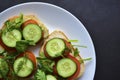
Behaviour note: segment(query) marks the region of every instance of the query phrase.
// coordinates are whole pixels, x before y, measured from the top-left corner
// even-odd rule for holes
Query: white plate
[[[48,28],[50,32],[51,32],[56,29],[64,31],[67,36],[71,39],[75,39],[79,40],[79,43],[77,43],[81,45],[85,45],[88,47],[86,48],[79,48],[80,52],[80,54],[83,58],[92,57],[92,60],[88,62],[85,63],[86,67],[84,75],[78,80],[93,80],[94,78],[95,71],[96,65],[96,59],[94,47],[93,43],[89,34],[83,25],[77,18],[67,11],[62,8],[59,7],[51,4],[39,2],[29,2],[31,3],[27,3],[21,4],[11,7],[0,13],[0,26],[2,26],[4,22],[5,21],[10,17],[15,15],[19,15],[20,13],[27,14],[33,14],[37,16]],[[37,57],[38,53],[38,49],[36,50],[34,50],[34,51]]]

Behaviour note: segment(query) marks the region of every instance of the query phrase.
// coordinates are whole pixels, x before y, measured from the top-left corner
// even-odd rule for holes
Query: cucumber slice
[[[22,36],[20,31],[16,29],[13,30],[9,32],[3,33],[2,36],[2,40],[5,45],[9,47],[15,47],[16,46],[16,42],[22,39]]]
[[[34,68],[33,64],[31,60],[25,57],[21,57],[21,58],[16,59],[14,63],[13,68],[17,76],[22,77],[26,77],[30,75],[34,69]]]
[[[0,44],[0,54],[2,54],[5,50]]]
[[[57,71],[60,76],[64,78],[70,77],[71,76],[75,73],[77,68],[76,63],[72,60],[68,58],[64,58],[60,60],[59,60],[57,64]]]
[[[4,59],[0,58],[0,78],[6,77],[7,73],[8,75],[9,69],[8,64],[7,63]]]
[[[54,57],[56,57],[61,56],[64,51],[66,47],[66,46],[63,40],[59,38],[54,38],[50,40],[49,40],[46,45],[46,52],[47,52],[49,56]]]
[[[25,27],[23,30],[23,36],[25,40],[32,40],[36,43],[37,42],[41,39],[42,35],[42,29],[40,28],[41,27],[35,24],[29,24],[26,26]]]
[[[51,75],[47,75],[46,78],[47,76],[47,80],[57,80],[55,76]]]

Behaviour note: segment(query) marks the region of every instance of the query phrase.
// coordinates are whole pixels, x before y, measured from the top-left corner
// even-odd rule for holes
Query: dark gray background
[[[97,65],[96,65],[97,67],[95,76],[94,80],[120,80],[120,59],[120,36],[119,38],[120,32],[120,0],[0,0],[0,12],[14,5],[21,3],[35,1],[40,1],[54,4],[63,8],[67,10],[77,17],[84,25],[90,34],[93,40],[95,47],[96,51]]]

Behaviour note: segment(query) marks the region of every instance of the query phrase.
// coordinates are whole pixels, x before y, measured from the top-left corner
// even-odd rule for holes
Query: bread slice
[[[40,51],[40,53],[38,54],[43,55],[44,55],[44,49],[43,49],[47,41],[51,39],[56,37],[64,39],[67,41],[69,40],[65,34],[61,31],[57,30],[56,30],[52,32],[44,42],[45,43],[41,46]],[[81,63],[80,65],[81,69],[80,67],[80,72],[78,76],[77,75],[76,79],[80,77],[81,77],[84,72],[85,67],[84,64],[85,63]],[[81,60],[82,59],[80,55],[76,57],[76,59]],[[70,49],[75,49],[73,47]],[[72,54],[71,53],[71,55],[72,55]],[[42,56],[40,56],[40,57],[41,57]]]

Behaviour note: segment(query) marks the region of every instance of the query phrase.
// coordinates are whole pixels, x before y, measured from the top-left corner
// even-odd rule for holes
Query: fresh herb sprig
[[[39,68],[45,72],[48,73],[52,73],[53,71],[53,67],[55,64],[55,62],[51,60],[46,58],[42,58],[41,60],[41,58],[37,58],[37,60],[39,64]]]
[[[89,61],[93,59],[90,57],[88,58],[80,59],[79,62],[82,63],[85,61]]]
[[[46,77],[45,72],[39,69],[38,69],[35,75],[34,76],[34,80],[47,80]]]
[[[78,47],[87,48],[87,46],[83,45],[74,45],[72,46]]]
[[[5,22],[5,26],[2,30],[2,33],[5,34],[8,32],[10,32],[14,29],[20,29],[21,26],[23,22],[23,14],[19,14],[21,15],[17,18],[13,20],[8,20]]]
[[[78,40],[68,40],[68,42],[78,42]]]
[[[22,41],[17,41],[16,43],[16,47],[15,47],[18,52],[23,52],[27,49],[29,45],[35,45],[34,41],[32,40],[20,40]]]

